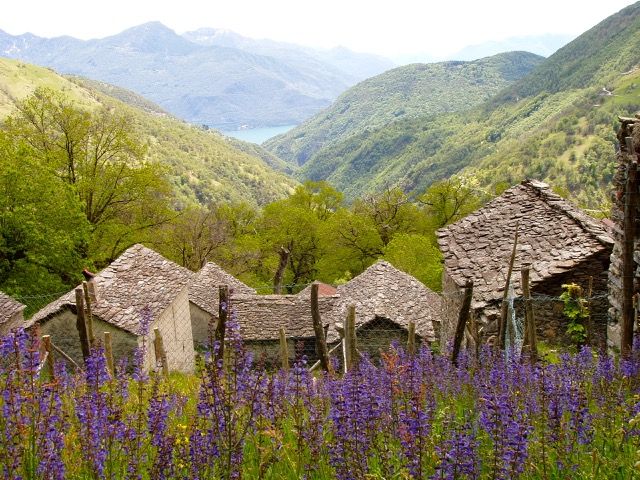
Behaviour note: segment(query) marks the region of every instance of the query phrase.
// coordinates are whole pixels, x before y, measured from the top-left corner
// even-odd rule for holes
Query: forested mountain
[[[397,120],[468,109],[488,99],[510,83],[523,77],[542,61],[542,57],[525,52],[509,52],[470,62],[453,61],[427,64],[413,64],[396,68],[364,81],[346,91],[328,109],[324,110],[294,129],[265,143],[265,147],[284,159],[300,165],[317,155],[321,156],[334,146],[354,135],[374,130]]]
[[[597,207],[606,201],[608,188],[614,168],[614,130],[616,115],[634,113],[640,106],[640,73],[636,70],[640,62],[640,3],[636,3],[611,16],[558,51],[525,76],[482,105],[463,112],[402,119],[385,126],[363,131],[317,152],[306,162],[300,174],[308,179],[327,179],[351,198],[392,185],[398,185],[408,191],[422,190],[433,182],[459,172],[476,177],[485,186],[510,185],[528,176],[550,182],[559,190],[589,207]],[[283,143],[276,151],[292,148]],[[375,111],[375,102],[369,109]]]
[[[245,201],[254,205],[261,205],[282,197],[291,191],[297,183],[285,175],[277,172],[259,157],[260,151],[236,140],[233,144],[215,131],[208,131],[195,127],[166,114],[156,105],[130,91],[103,83],[76,77],[65,78],[48,69],[23,63],[19,61],[0,58],[0,114],[3,118],[14,110],[16,102],[22,99],[39,87],[47,87],[65,94],[80,108],[94,109],[103,106],[115,109],[127,116],[133,124],[139,141],[147,146],[147,157],[169,166],[168,174],[179,200],[185,204],[194,203],[205,204],[214,201]],[[272,164],[277,167],[286,168],[276,159],[272,159]]]
[[[153,101],[172,114],[191,122],[231,130],[244,126],[253,127],[296,124],[325,107],[344,90],[371,73],[379,73],[391,65],[377,57],[342,52],[342,65],[339,55],[309,50],[283,47],[279,44],[253,50],[259,42],[243,42],[239,45],[210,43],[201,36],[180,36],[157,21],[128,29],[114,36],[86,41],[65,37],[47,39],[28,34],[13,36],[0,31],[0,55],[54,68],[61,73],[75,74],[107,82],[132,90]],[[345,65],[361,64],[356,70]],[[199,44],[188,40],[199,38]]]

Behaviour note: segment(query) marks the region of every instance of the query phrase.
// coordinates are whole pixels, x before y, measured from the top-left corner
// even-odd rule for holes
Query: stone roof
[[[308,338],[315,336],[311,313],[310,298],[298,295],[242,295],[234,296],[231,301],[232,311],[235,315],[240,326],[240,333],[243,339],[248,341],[273,340],[279,340],[279,329],[284,326],[287,337]],[[336,297],[319,297],[319,307],[322,320],[325,326],[330,323],[331,313]]]
[[[246,285],[213,262],[207,262],[193,278],[189,286],[189,301],[211,314],[217,317],[219,308],[219,285],[228,285],[232,291],[232,295],[248,295],[256,293],[254,289]]]
[[[356,305],[356,329],[378,317],[386,318],[404,328],[408,328],[409,322],[413,321],[416,326],[416,334],[429,341],[435,341],[434,322],[441,322],[441,297],[412,276],[400,271],[387,262],[380,260],[359,275],[337,289],[339,297],[333,311],[333,321],[341,324],[346,316],[349,305]]]
[[[602,223],[589,216],[567,201],[552,192],[547,184],[533,180],[527,180],[509,189],[477,211],[437,232],[439,246],[443,254],[445,270],[459,287],[463,287],[467,279],[474,279],[474,308],[481,308],[493,301],[501,299],[504,287],[516,229],[519,224],[519,237],[514,272],[519,272],[520,265],[531,263],[531,282],[532,286],[551,276],[568,271],[591,256],[612,248],[612,240],[608,235]],[[520,277],[519,273],[512,276],[515,289],[519,288]]]
[[[194,274],[190,271],[166,259],[156,252],[137,243],[128,249],[110,265],[95,276],[93,280],[96,286],[97,301],[92,306],[92,313],[104,321],[137,335],[140,329],[141,312],[145,306],[149,308],[154,319],[166,309],[189,282]],[[75,311],[75,292],[73,290],[48,305],[34,315],[29,321],[29,325],[43,322],[63,310],[68,308]]]
[[[27,307],[11,297],[7,295],[0,291],[0,326],[8,322],[13,316],[22,311]]]

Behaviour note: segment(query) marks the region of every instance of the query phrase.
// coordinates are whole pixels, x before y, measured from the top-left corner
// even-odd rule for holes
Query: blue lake
[[[285,125],[287,126],[268,127],[251,129],[247,129],[231,131],[223,131],[222,134],[248,142],[259,144],[275,136],[286,132],[297,125]]]

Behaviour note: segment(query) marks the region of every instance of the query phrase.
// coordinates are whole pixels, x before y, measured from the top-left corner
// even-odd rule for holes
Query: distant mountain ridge
[[[341,52],[346,58],[341,68],[338,56],[292,46],[284,47],[276,42],[267,42],[257,51],[262,42],[235,36],[233,41],[208,44],[203,35],[180,36],[159,22],[150,22],[108,37],[84,41],[69,37],[43,38],[30,34],[12,36],[0,30],[0,55],[50,67],[62,73],[75,74],[127,88],[153,101],[169,112],[192,123],[205,124],[225,131],[239,128],[297,124],[326,106],[344,90],[373,71],[379,73],[391,65],[378,57]],[[361,65],[357,68],[346,69],[344,64]]]
[[[364,81],[346,91],[329,107],[297,127],[284,134],[267,141],[264,146],[280,157],[301,166],[328,149],[351,136],[382,127],[398,120],[456,111],[466,110],[486,100],[511,83],[529,73],[544,58],[527,52],[509,52],[469,62],[454,61],[425,64],[413,64],[396,68]]]

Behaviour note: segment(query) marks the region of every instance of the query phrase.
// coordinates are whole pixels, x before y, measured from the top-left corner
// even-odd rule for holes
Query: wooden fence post
[[[523,346],[532,361],[536,361],[538,357],[535,320],[530,290],[530,266],[523,266],[521,269],[521,279],[524,303],[525,321],[525,332]]]
[[[115,366],[112,347],[112,336],[110,332],[104,332],[104,352],[107,364],[108,369],[111,375],[115,377]]]
[[[55,374],[54,363],[53,350],[51,344],[51,339],[50,335],[43,335],[42,338],[43,346],[46,353],[44,354],[47,356],[46,361],[47,368],[49,376],[52,381],[55,381]]]
[[[638,164],[635,153],[635,148],[632,137],[625,137],[627,149],[630,160],[627,167],[627,177],[624,210],[623,241],[622,261],[623,265],[622,280],[623,299],[622,304],[621,347],[620,345],[621,355],[626,358],[630,356],[632,350],[634,322],[634,311],[632,298],[634,293],[635,267],[633,256],[635,240],[638,196]]]
[[[163,340],[162,336],[158,328],[154,328],[154,348],[156,360],[156,365],[160,360],[162,368],[163,374],[166,378],[169,373],[168,363],[165,348],[164,350]]]
[[[289,355],[286,334],[284,327],[279,328],[280,353],[280,356],[282,369],[286,372],[290,371],[289,370]]]
[[[407,351],[409,355],[415,355],[416,351],[416,342],[415,325],[415,321],[410,321],[408,325],[408,332]]]
[[[215,361],[218,361],[224,358],[226,324],[230,310],[230,302],[229,287],[226,285],[219,285],[219,316],[215,331],[214,340],[218,342],[218,350]]]
[[[78,332],[83,358],[85,361],[90,354],[90,347],[87,333],[87,329],[84,306],[84,293],[82,288],[75,288],[75,295],[77,315],[76,326]]]
[[[498,349],[504,350],[505,346],[505,339],[507,328],[507,323],[508,305],[507,300],[509,287],[517,250],[519,231],[519,222],[516,227],[513,247],[509,263],[508,271],[504,290],[501,308],[501,314],[498,327],[498,336],[496,344]]]
[[[348,312],[344,322],[344,347],[345,373],[354,368],[357,368],[358,353],[357,352],[357,342],[355,330],[355,324],[356,314],[355,305],[350,305],[348,308]]]
[[[332,373],[332,368],[329,357],[324,330],[319,309],[319,302],[318,298],[319,294],[319,286],[316,282],[311,285],[311,311],[316,343],[316,348],[322,368],[327,372]]]
[[[464,297],[457,324],[454,339],[453,349],[451,359],[452,363],[457,365],[457,360],[459,353],[467,322],[469,317],[471,304],[473,293],[473,280],[468,279],[465,285]]]
[[[85,319],[87,327],[87,334],[89,343],[92,348],[95,343],[95,339],[93,330],[92,311],[92,307],[91,298],[87,282],[83,280],[82,285],[85,303],[86,316]]]

